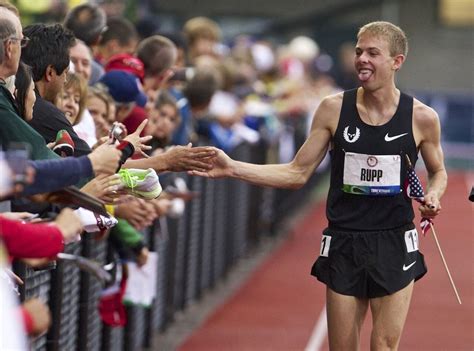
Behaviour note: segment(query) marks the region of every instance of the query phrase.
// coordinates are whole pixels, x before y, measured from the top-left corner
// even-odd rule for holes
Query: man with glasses
[[[20,47],[22,48],[26,47],[30,39],[27,37],[20,38],[18,37],[12,37],[5,39],[5,41],[12,40],[12,41],[16,41],[20,43]]]
[[[1,42],[0,49],[0,117],[1,121],[0,138],[1,147],[6,150],[11,142],[23,142],[27,141],[31,146],[32,153],[31,156],[34,159],[41,159],[56,158],[55,154],[50,150],[46,146],[43,138],[28,125],[20,116],[11,92],[7,87],[6,81],[10,77],[15,75],[18,69],[22,48],[28,43],[28,39],[23,36],[21,23],[16,15],[14,10],[2,5],[0,8],[0,38]]]

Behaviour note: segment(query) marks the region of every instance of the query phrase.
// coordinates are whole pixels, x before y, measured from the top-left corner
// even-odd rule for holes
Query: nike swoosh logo
[[[386,142],[389,142],[395,140],[408,134],[409,133],[405,133],[393,136],[389,136],[388,133],[387,133],[384,138]]]
[[[403,271],[407,271],[408,270],[417,262],[415,260],[414,262],[410,264],[407,266],[403,265],[403,268],[402,266]]]

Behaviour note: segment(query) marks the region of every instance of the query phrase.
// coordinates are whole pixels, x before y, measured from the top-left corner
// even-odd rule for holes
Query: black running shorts
[[[402,227],[390,230],[358,232],[333,230],[328,228],[323,232],[320,250],[320,255],[312,267],[311,274],[337,293],[363,298],[374,298],[391,294],[407,286],[411,281],[420,279],[427,271],[423,256],[418,249],[418,235],[413,223]]]

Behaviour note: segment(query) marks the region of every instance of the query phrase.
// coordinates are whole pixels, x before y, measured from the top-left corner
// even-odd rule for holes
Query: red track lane
[[[464,350],[474,350],[474,255],[474,228],[473,219],[474,207],[468,200],[467,180],[474,178],[465,173],[450,173],[447,191],[442,200],[443,209],[439,217],[435,221],[435,230],[453,279],[461,296],[463,305],[459,305],[451,286],[433,237],[430,232],[420,238],[421,250],[424,255],[428,270],[427,275],[416,284],[411,306],[400,348],[402,350]]]
[[[309,275],[310,267],[318,254],[320,233],[326,224],[324,204],[319,204],[293,229],[290,237],[249,279],[226,304],[221,307],[180,347],[180,351],[228,351],[303,350],[307,343],[324,304],[324,286]],[[399,350],[421,351],[454,350],[474,350],[473,240],[473,208],[467,199],[466,173],[450,173],[448,190],[444,197],[442,214],[435,222],[435,230],[464,305],[458,305],[431,234],[420,239],[421,250],[424,254],[429,272],[422,280],[416,283],[411,307]],[[362,332],[361,350],[368,350],[370,337],[370,316],[368,316]],[[322,349],[328,350],[327,340]]]
[[[325,288],[309,275],[312,264],[319,252],[319,241],[321,229],[326,223],[324,204],[320,204],[310,211],[306,217],[295,227],[287,241],[260,266],[230,300],[215,312],[181,347],[180,351],[254,351],[301,350],[305,347],[320,312],[324,304]]]

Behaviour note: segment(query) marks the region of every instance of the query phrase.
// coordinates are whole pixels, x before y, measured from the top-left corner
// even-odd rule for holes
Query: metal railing
[[[55,269],[37,272],[20,264],[15,267],[16,272],[26,281],[20,293],[22,299],[38,296],[49,302],[54,321],[47,334],[31,340],[31,350],[136,350],[151,346],[154,334],[164,330],[172,324],[176,313],[195,303],[221,280],[238,260],[258,245],[262,237],[272,235],[271,228],[277,214],[279,220],[288,213],[288,207],[282,207],[287,202],[293,208],[302,202],[303,197],[308,193],[306,189],[290,192],[257,187],[240,181],[229,179],[213,180],[181,174],[191,190],[199,192],[200,196],[188,203],[184,215],[179,218],[160,218],[150,227],[142,232],[150,250],[158,253],[157,296],[149,308],[135,306],[127,307],[127,325],[123,328],[105,326],[100,319],[97,307],[100,295],[103,288],[96,279],[72,266],[58,262]],[[106,240],[96,240],[92,234],[84,234],[81,242],[66,246],[66,252],[77,254],[93,259],[102,264],[106,263],[108,244]],[[265,145],[251,145],[243,143],[231,152],[233,159],[254,162],[262,162],[266,153]]]

